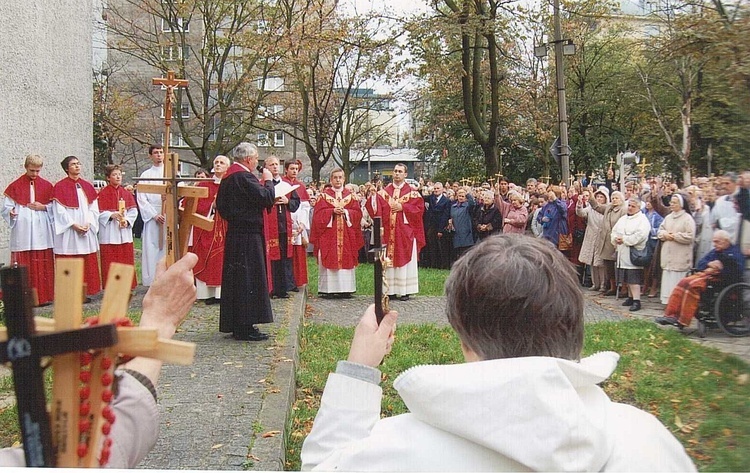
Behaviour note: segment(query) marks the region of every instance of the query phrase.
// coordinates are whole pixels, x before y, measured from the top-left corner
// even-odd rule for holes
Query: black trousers
[[[280,259],[271,261],[272,281],[273,288],[272,295],[277,296],[281,296],[286,295],[288,291],[296,287],[294,282],[292,261],[287,253],[287,233],[279,234],[279,239]]]

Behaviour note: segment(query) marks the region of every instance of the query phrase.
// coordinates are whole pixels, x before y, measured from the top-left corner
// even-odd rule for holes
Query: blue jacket
[[[438,197],[431,193],[430,195],[423,198],[428,206],[425,212],[424,220],[426,228],[429,229],[433,228],[438,232],[442,232],[447,225],[450,217],[451,207],[451,201],[444,193],[439,202],[436,202]]]
[[[453,247],[456,248],[468,247],[474,245],[475,241],[473,231],[472,216],[475,203],[471,196],[467,196],[467,201],[463,203],[455,202],[450,209],[450,218],[452,219],[455,230],[453,237]]]

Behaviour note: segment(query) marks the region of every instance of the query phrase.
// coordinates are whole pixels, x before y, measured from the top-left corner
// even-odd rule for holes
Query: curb
[[[285,470],[285,464],[288,427],[291,421],[291,411],[296,395],[296,371],[299,361],[299,351],[300,329],[307,301],[307,286],[305,285],[293,300],[293,304],[287,315],[286,324],[281,329],[289,329],[284,340],[277,340],[277,349],[275,353],[275,359],[271,369],[275,387],[281,395],[271,395],[267,390],[258,417],[258,421],[263,428],[263,432],[280,431],[280,433],[270,436],[264,437],[262,433],[256,433],[249,454],[256,459],[251,469],[265,471],[281,471]]]

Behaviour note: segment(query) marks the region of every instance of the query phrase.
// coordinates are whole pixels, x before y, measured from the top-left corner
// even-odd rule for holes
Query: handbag
[[[573,245],[573,234],[560,234],[558,242],[558,249],[562,251],[570,250]]]
[[[643,267],[648,266],[652,258],[654,250],[653,246],[647,242],[643,249],[639,250],[634,247],[636,246],[630,246],[630,259],[632,264],[639,267]]]

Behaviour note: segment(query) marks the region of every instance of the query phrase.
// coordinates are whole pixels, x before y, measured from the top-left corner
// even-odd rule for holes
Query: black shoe
[[[634,300],[631,305],[629,310],[630,312],[634,312],[640,310],[641,308],[641,301],[639,300]]]
[[[299,292],[299,288],[297,287],[293,287],[295,288],[289,289],[289,291],[294,292]]]
[[[672,325],[677,327],[681,326],[680,325],[676,317],[670,317],[666,316],[668,317],[658,317],[654,319],[655,323],[662,325]]]
[[[220,303],[220,300],[214,297],[210,297],[212,298],[205,299],[204,302],[205,305],[212,305]]]
[[[349,299],[353,298],[353,294],[351,293],[342,293],[342,298],[345,299]]]
[[[286,299],[290,298],[290,295],[287,293],[279,295],[275,294],[272,294],[272,299]]]
[[[257,328],[253,327],[247,331],[235,332],[233,336],[236,340],[247,341],[261,341],[266,340],[270,337],[267,334],[260,332]]]
[[[410,297],[409,295],[403,295],[399,297],[400,302],[401,301],[407,301],[411,298]]]
[[[634,300],[630,297],[624,300],[624,302],[620,305],[625,306],[631,306],[634,304]],[[640,306],[640,301],[639,303],[639,308]]]
[[[332,298],[330,294],[328,293],[318,293],[318,297],[324,299],[330,299]]]

